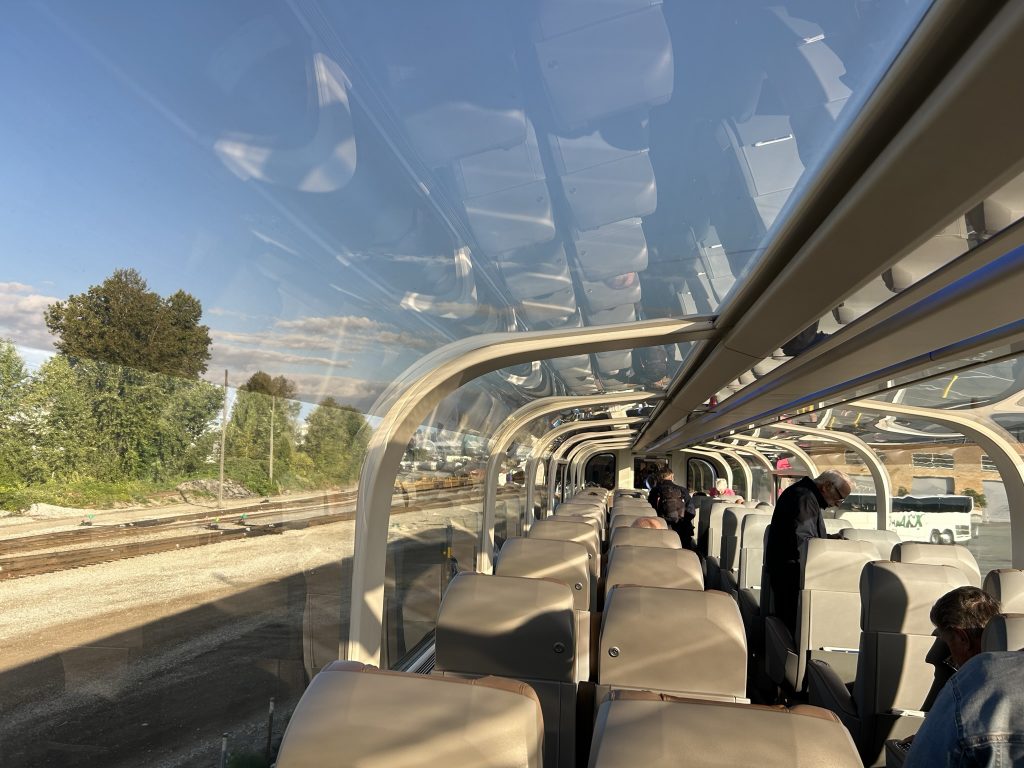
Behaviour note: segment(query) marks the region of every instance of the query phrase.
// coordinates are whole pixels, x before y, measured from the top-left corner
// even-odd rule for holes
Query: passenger
[[[928,711],[947,681],[970,659],[981,652],[981,636],[990,619],[1001,612],[1001,607],[996,599],[977,587],[965,586],[955,589],[940,597],[933,606],[930,613],[930,619],[936,628],[936,635],[946,647],[936,644],[943,654],[934,659],[935,648],[929,655],[928,661],[935,665],[935,680],[922,709]]]
[[[826,470],[813,480],[805,477],[786,489],[779,497],[775,506],[764,551],[764,561],[773,594],[774,606],[773,614],[783,621],[795,636],[797,602],[800,585],[800,553],[802,544],[810,538],[839,538],[827,534],[822,513],[825,507],[838,507],[852,490],[852,483],[846,474],[837,470]]]
[[[712,497],[716,497],[735,496],[733,489],[729,487],[726,479],[722,478],[715,479],[715,486],[710,490],[709,495]]]
[[[659,481],[649,496],[649,501],[660,517],[665,519],[669,527],[679,535],[683,548],[693,549],[692,537],[694,532],[692,521],[695,515],[695,511],[691,497],[685,489],[674,483],[674,473],[669,467],[662,467],[658,472]]]
[[[632,522],[630,526],[632,528],[638,528],[660,530],[668,530],[668,525],[665,519],[658,517],[640,517]]]
[[[912,743],[903,768],[931,768],[935,766],[1024,766],[1024,653],[1018,651],[976,654],[960,669],[943,689]]]

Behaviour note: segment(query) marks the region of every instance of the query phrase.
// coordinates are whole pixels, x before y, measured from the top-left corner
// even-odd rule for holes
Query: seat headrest
[[[868,542],[813,538],[807,541],[802,570],[802,589],[857,593],[859,589],[861,572],[866,563],[877,559],[877,551],[874,545]]]
[[[564,584],[540,579],[464,573],[452,580],[444,594],[438,613],[435,637],[436,670],[472,674],[563,681],[573,681],[575,648],[575,622],[573,592]]]
[[[983,590],[998,600],[1004,612],[1011,613],[1024,612],[1024,570],[1018,569],[999,569],[991,571],[985,576]]]
[[[751,548],[749,547],[757,548],[762,546],[765,530],[770,526],[771,520],[771,515],[755,514],[747,514],[741,521],[741,535],[744,547]]]
[[[545,578],[563,583],[573,591],[575,610],[590,610],[590,589],[589,556],[586,546],[572,541],[514,537],[506,540],[500,550],[494,572],[497,576],[514,576],[532,578]]]
[[[861,630],[865,632],[930,635],[933,629],[929,616],[932,607],[938,598],[955,588],[969,585],[962,571],[949,566],[899,562],[875,561],[865,564],[861,575],[860,588],[862,609],[861,616]]]
[[[612,547],[625,545],[630,546],[653,547],[661,547],[673,549],[681,549],[681,542],[679,536],[675,531],[637,528],[616,528],[612,533],[609,546]]]
[[[547,517],[533,523],[528,534],[540,538],[557,538],[562,539],[569,535],[568,531],[578,532],[580,535],[600,537],[601,526],[599,521],[591,517],[565,514],[556,516]],[[542,537],[538,531],[546,533]],[[576,526],[570,528],[564,526]],[[549,531],[551,535],[546,535]]]
[[[642,517],[653,517],[654,515],[649,515],[619,512],[614,514],[611,519],[611,530],[622,527],[630,527],[634,521]],[[653,509],[651,511],[653,514]]]
[[[745,697],[747,648],[745,631],[737,603],[727,593],[622,585],[610,590],[605,605],[600,640],[599,683],[612,686],[671,692],[740,697]]]
[[[918,542],[902,542],[893,548],[892,555],[893,561],[909,563],[919,563],[952,566],[962,571],[968,579],[968,584],[974,586],[981,586],[981,580],[980,569],[975,558],[965,546],[957,544],[934,544]]]
[[[540,768],[543,756],[543,724],[539,700],[533,690],[524,683],[491,677],[463,679],[383,671],[354,662],[333,662],[316,675],[304,692],[289,721],[276,763],[279,768],[313,768],[324,764],[324,755],[344,755],[346,764],[402,765],[411,768],[431,768],[438,764],[479,765],[479,755],[487,754],[487,765],[514,768]]]
[[[899,536],[895,531],[887,530],[864,529],[848,527],[842,530],[840,534],[844,540],[869,542],[875,545],[880,559],[892,559],[892,548],[901,542]]]
[[[982,651],[1015,651],[1024,649],[1024,614],[1016,613],[1000,614],[992,618],[986,626],[981,639]]]
[[[605,582],[605,589],[609,590],[616,585],[625,584],[682,589],[704,590],[703,575],[699,558],[694,551],[679,549],[617,545],[612,550]]]

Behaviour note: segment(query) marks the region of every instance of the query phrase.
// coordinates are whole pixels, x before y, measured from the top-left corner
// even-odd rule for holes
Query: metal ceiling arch
[[[765,429],[776,431],[787,431],[805,435],[819,437],[836,442],[853,450],[863,460],[869,471],[874,482],[876,494],[876,509],[877,513],[876,526],[877,530],[885,530],[888,525],[888,517],[892,510],[892,493],[891,482],[888,472],[878,456],[871,447],[857,436],[835,431],[788,423],[781,424],[766,425]]]
[[[951,411],[870,400],[858,400],[850,403],[850,407],[870,413],[882,415],[899,415],[928,421],[952,428],[978,443],[987,453],[995,465],[1003,481],[1010,513],[1010,524],[1012,563],[1014,568],[1024,568],[1024,458],[1017,452],[1014,439],[1000,427],[965,411]]]
[[[941,0],[932,6],[834,152],[795,204],[757,268],[719,318],[715,344],[702,345],[709,351],[685,361],[665,404],[659,408],[638,441],[637,449],[695,443],[726,433],[727,429],[684,425],[677,440],[663,439],[725,382],[733,380],[839,304],[844,297],[877,276],[939,228],[1019,172],[1024,156],[1024,100],[1005,98],[1017,88],[1018,73],[1024,69],[1024,50],[1018,44],[1024,33],[1024,5],[1017,3],[968,4]],[[802,389],[802,393],[819,391],[821,386]],[[790,398],[770,403],[782,407]],[[934,342],[921,351],[935,350]]]
[[[629,448],[632,444],[632,437],[626,440],[616,439],[590,441],[578,447],[569,458],[569,464],[572,474],[571,487],[574,494],[585,486],[584,474],[587,464],[591,458],[602,453],[621,448]]]
[[[807,469],[809,476],[813,477],[818,474],[818,468],[816,463],[809,454],[793,441],[788,440],[763,437],[759,435],[750,436],[738,435],[734,435],[730,438],[737,440],[751,443],[752,444],[761,444],[780,449],[793,455],[803,461]]]
[[[586,440],[609,436],[608,432],[595,430],[571,436],[555,449],[548,461],[547,481],[548,485],[547,506],[546,510],[549,514],[554,510],[555,489],[560,472],[568,465],[568,460],[564,457],[575,447]],[[629,431],[634,437],[638,432],[637,428]],[[566,483],[563,478],[563,489]]]
[[[682,342],[707,337],[713,326],[711,319],[703,316],[695,318],[650,320],[633,323],[533,332],[484,334],[452,342],[424,356],[400,375],[375,404],[372,414],[382,419],[371,436],[361,470],[357,494],[349,637],[347,647],[340,647],[341,657],[376,665],[382,664],[381,634],[383,623],[385,570],[388,525],[392,492],[405,449],[421,423],[439,401],[465,383],[492,371],[538,359]],[[339,637],[339,646],[347,644]]]
[[[701,446],[693,446],[683,449],[683,454],[693,454],[714,461],[721,472],[721,476],[725,478],[731,488],[733,481],[733,476],[731,467],[725,460],[720,452],[712,449]]]
[[[753,476],[749,465],[735,449],[733,446],[723,445],[716,446],[708,445],[723,456],[733,459],[738,465],[743,476],[746,490],[744,496],[748,500],[753,496]]]
[[[728,448],[742,455],[747,455],[753,458],[757,463],[761,464],[770,477],[774,469],[768,458],[754,447],[741,445],[720,441],[711,441],[709,445],[716,447]],[[748,501],[752,501],[755,494],[753,487],[751,485]],[[753,483],[753,474],[751,471],[751,483]],[[764,499],[765,502],[771,502],[771,499]]]
[[[531,421],[568,408],[575,408],[649,401],[660,398],[656,394],[632,391],[623,393],[604,393],[581,397],[563,396],[540,398],[519,408],[505,420],[489,442],[489,451],[484,480],[483,516],[477,562],[477,571],[486,573],[490,572],[494,556],[494,531],[497,488],[497,476],[506,452],[516,434]]]

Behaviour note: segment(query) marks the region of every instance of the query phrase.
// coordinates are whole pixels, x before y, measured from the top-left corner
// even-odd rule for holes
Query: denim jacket
[[[925,768],[983,766],[999,768],[1024,765],[1024,652],[982,653],[971,659],[947,682],[915,738],[903,768]]]

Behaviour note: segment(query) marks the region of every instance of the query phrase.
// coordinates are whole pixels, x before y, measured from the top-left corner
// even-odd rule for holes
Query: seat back
[[[955,588],[967,585],[968,581],[962,571],[951,566],[916,563],[873,561],[864,566],[861,577],[861,636],[854,694],[860,716],[861,728],[859,746],[866,763],[877,761],[886,739],[904,737],[916,731],[921,719],[905,713],[921,710],[933,682],[933,668],[925,661],[934,641],[930,610],[938,598]]]
[[[733,504],[719,503],[713,503],[709,514],[708,535],[708,547],[707,556],[715,558],[720,563],[722,559],[724,516],[727,510],[740,508]]]
[[[671,530],[644,529],[640,528],[622,527],[613,530],[609,542],[609,549],[620,546],[661,547],[675,549],[681,549],[681,544],[678,534]]]
[[[598,524],[602,537],[604,533],[606,524],[606,515],[602,507],[574,504],[569,504],[562,504],[557,507],[554,512],[554,517],[585,517],[594,521]]]
[[[572,590],[575,610],[589,611],[594,609],[590,584],[590,567],[587,549],[584,545],[570,541],[562,541],[538,538],[517,538],[509,538],[501,547],[494,572],[497,576],[514,576],[530,578],[544,578],[560,582]]]
[[[986,626],[981,639],[982,652],[997,651],[1013,651],[1024,650],[1024,614],[1018,613],[1004,613],[993,617]]]
[[[589,517],[566,515],[561,516],[553,516],[534,522],[528,534],[529,538],[571,541],[584,545],[587,549],[589,566],[592,577],[591,588],[592,594],[596,588],[596,584],[601,572],[601,529],[597,521]]]
[[[829,535],[833,535],[838,534],[842,531],[850,527],[850,523],[846,520],[839,518],[829,518],[825,517],[823,520],[826,532]]]
[[[620,512],[613,515],[611,519],[610,528],[612,530],[623,527],[629,527],[638,519],[646,517],[656,517],[656,515],[633,514]]]
[[[750,514],[763,514],[763,512],[752,507],[729,506],[724,510],[722,526],[721,563],[722,572],[729,574],[733,582],[738,582],[740,542],[740,538],[743,520]]]
[[[439,608],[435,636],[435,674],[458,677],[494,675],[529,682],[540,700],[545,726],[545,767],[571,768],[575,760],[575,722],[577,682],[589,675],[589,640],[579,643],[577,635],[577,614],[573,611],[573,592],[563,584],[542,579],[463,573],[449,583]]]
[[[803,688],[807,662],[814,657],[829,663],[846,684],[855,680],[860,636],[860,616],[861,612],[860,579],[864,565],[876,559],[876,547],[868,542],[813,538],[807,541],[801,567],[801,590],[799,596],[797,639],[798,657],[786,668],[786,678],[796,691]]]
[[[622,584],[683,589],[704,590],[704,582],[700,562],[696,553],[689,550],[651,547],[616,545],[609,560],[605,582],[605,591]]]
[[[746,638],[736,602],[725,593],[623,585],[608,591],[603,617],[598,658],[599,701],[602,693],[612,688],[631,688],[725,700],[744,700],[746,688]]]
[[[1003,613],[1024,613],[1024,570],[1008,568],[993,570],[986,575],[983,586],[984,591],[999,601]]]
[[[771,520],[771,515],[749,514],[742,519],[741,528],[739,558],[739,589],[751,588],[759,589],[761,585],[763,562],[764,539]]]
[[[965,546],[958,544],[934,544],[918,542],[901,542],[893,548],[891,559],[895,562],[946,565],[959,569],[965,576],[969,585],[981,587],[981,576],[980,569],[974,556]]]
[[[804,705],[786,708],[685,699],[640,691],[614,691],[598,710],[591,750],[590,768],[626,768],[667,765],[685,755],[685,764],[725,766],[757,765],[762,768],[860,768],[861,762],[849,732],[830,711]]]
[[[879,560],[892,560],[892,549],[901,542],[899,536],[895,531],[857,528],[846,528],[841,531],[841,537],[846,540],[868,542],[873,544],[877,551]]]
[[[300,699],[288,723],[275,764],[280,768],[314,768],[324,765],[327,755],[344,755],[346,765],[399,765],[411,768],[432,768],[438,764],[488,766],[495,768],[540,768],[542,764],[544,731],[540,704],[534,691],[524,683],[490,677],[468,680],[383,671],[355,662],[334,661],[313,678]]]

